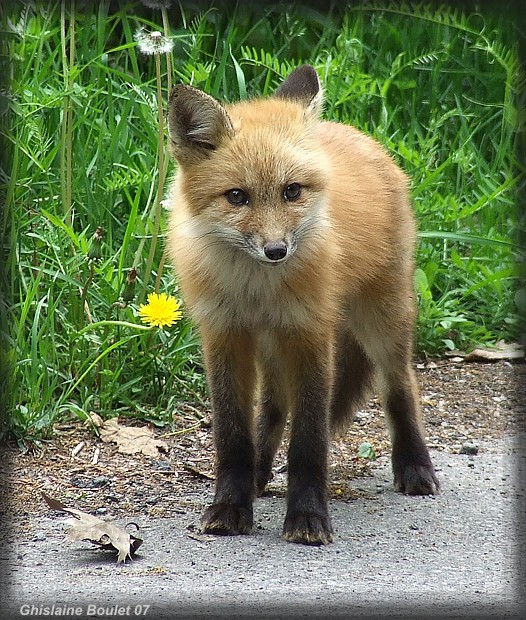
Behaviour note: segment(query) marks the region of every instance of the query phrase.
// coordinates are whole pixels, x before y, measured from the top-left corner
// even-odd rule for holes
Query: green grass
[[[1,223],[4,264],[2,313],[4,329],[1,350],[7,416],[3,429],[26,443],[47,437],[55,421],[96,411],[106,416],[118,413],[172,425],[178,402],[200,402],[207,398],[197,333],[188,318],[167,330],[141,330],[136,312],[145,295],[155,289],[177,295],[177,279],[162,257],[166,216],[160,205],[173,164],[158,143],[170,81],[191,83],[226,101],[272,92],[290,69],[306,61],[316,66],[326,91],[325,117],[353,124],[380,140],[412,178],[412,195],[420,226],[416,283],[419,298],[418,353],[440,356],[448,348],[470,349],[475,344],[518,338],[520,312],[525,310],[526,296],[519,274],[521,226],[517,208],[519,191],[524,187],[524,170],[518,160],[518,141],[524,130],[524,81],[517,50],[525,37],[512,10],[476,13],[424,4],[354,4],[352,8],[281,5],[263,2],[240,8],[233,3],[174,4],[165,12],[148,9],[138,2],[94,5],[92,9],[71,13],[71,4],[52,1],[30,5],[11,1],[2,14],[2,55],[9,58],[9,95],[2,98],[3,192],[5,200]],[[167,33],[175,45],[171,55],[146,56],[140,53],[133,35],[141,27]],[[121,297],[131,268],[139,272],[135,298],[128,304]],[[93,237],[98,227],[104,231],[99,258],[93,260]]]

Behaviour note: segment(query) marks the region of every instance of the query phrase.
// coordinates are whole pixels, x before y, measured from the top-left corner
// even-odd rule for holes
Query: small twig
[[[85,446],[85,442],[83,441],[81,441],[72,449],[71,456],[74,457],[78,455]]]
[[[214,542],[218,538],[213,536],[200,534],[197,533],[187,532],[187,536],[199,542],[207,543],[208,542]]]
[[[198,478],[209,480],[215,480],[215,476],[206,472],[203,472],[197,469],[192,466],[184,464],[183,467],[184,469],[193,475]]]
[[[201,422],[197,423],[184,429],[167,433],[160,435],[160,438],[168,437],[173,436],[184,434],[191,431],[195,430],[201,426]]]

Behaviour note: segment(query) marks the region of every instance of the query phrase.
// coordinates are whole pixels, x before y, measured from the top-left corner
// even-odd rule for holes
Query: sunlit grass
[[[131,1],[110,13],[107,2],[70,14],[69,3],[51,2],[31,4],[12,2],[2,16],[2,53],[10,58],[8,113],[3,115],[4,168],[1,179],[6,200],[1,222],[5,259],[3,317],[10,316],[1,354],[10,367],[11,385],[6,393],[10,428],[18,438],[37,439],[47,434],[56,419],[95,410],[105,415],[116,412],[170,424],[178,402],[205,399],[204,376],[196,332],[187,317],[168,329],[153,331],[133,329],[140,303],[152,290],[178,296],[175,274],[164,266],[165,213],[161,208],[165,182],[173,166],[161,141],[164,107],[171,80],[193,84],[222,99],[231,100],[272,92],[285,74],[303,61],[315,65],[324,84],[326,97],[325,117],[353,124],[379,139],[408,173],[420,230],[416,284],[419,299],[418,352],[437,355],[449,348],[468,349],[475,344],[517,337],[518,316],[526,303],[524,289],[518,285],[520,222],[515,207],[524,176],[516,157],[519,128],[524,129],[524,81],[516,48],[521,34],[511,13],[467,15],[458,10],[396,3],[354,5],[346,10],[338,3],[326,10],[292,5],[288,11],[271,4],[191,8],[176,4],[162,12]],[[141,29],[171,37],[172,53],[142,55],[133,36]],[[133,299],[123,298],[131,272],[137,275]],[[94,258],[93,237],[98,229],[102,239]]]

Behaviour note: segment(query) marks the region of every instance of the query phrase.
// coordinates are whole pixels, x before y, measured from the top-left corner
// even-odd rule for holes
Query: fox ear
[[[170,94],[168,106],[168,132],[172,151],[174,156],[180,164],[190,163],[207,157],[211,151],[215,150],[226,137],[233,135],[234,131],[230,118],[220,102],[196,88],[181,84],[173,88]]]
[[[293,70],[273,95],[277,97],[292,99],[301,103],[314,112],[319,114],[323,105],[323,92],[319,78],[314,68],[309,65],[303,65]]]

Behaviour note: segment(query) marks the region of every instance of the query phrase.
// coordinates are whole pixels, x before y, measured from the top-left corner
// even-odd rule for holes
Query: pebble
[[[98,488],[107,485],[110,481],[110,479],[106,476],[105,477],[104,475],[93,478],[90,484],[91,488]]]
[[[478,450],[479,450],[478,446],[476,444],[469,442],[467,442],[461,445],[460,452],[461,454],[474,455],[478,454]]]
[[[72,478],[70,482],[74,486],[78,488],[86,488],[90,489],[95,488],[100,488],[110,483],[110,479],[106,476],[99,476],[89,480],[85,480],[79,477]]]
[[[156,460],[152,462],[155,468],[156,469],[162,471],[168,471],[171,469],[171,465],[167,461],[157,460]]]

